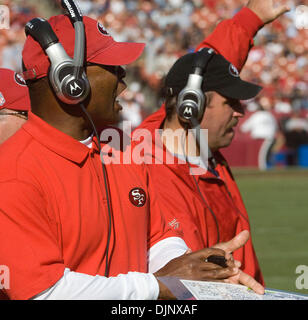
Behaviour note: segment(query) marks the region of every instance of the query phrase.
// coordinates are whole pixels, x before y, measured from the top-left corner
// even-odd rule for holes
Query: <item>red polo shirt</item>
[[[216,169],[218,175],[209,170],[203,173],[192,176],[190,170],[197,167],[178,160],[159,142],[161,138],[158,131],[164,119],[159,111],[146,119],[139,128],[148,129],[152,134],[153,140],[146,139],[142,141],[145,152],[141,148],[141,154],[149,169],[153,184],[158,192],[160,205],[170,229],[181,229],[183,233],[183,238],[189,248],[195,251],[206,247],[210,247],[219,242],[225,242],[230,240],[243,230],[250,230],[249,218],[236,183],[226,161],[218,151],[214,155],[218,163]],[[233,253],[234,258],[242,263],[242,270],[253,277],[262,284],[264,284],[263,278],[253,246],[251,237],[244,246]],[[132,138],[138,140],[138,130],[134,130]],[[139,143],[133,142],[134,145]]]
[[[0,207],[0,265],[7,265],[10,271],[10,289],[4,290],[10,299],[28,299],[53,285],[63,276],[64,268],[69,268],[74,271],[91,275],[104,275],[105,269],[106,248],[109,223],[101,160],[96,148],[90,149],[74,139],[52,127],[30,112],[28,122],[10,139],[0,146],[0,192],[1,196]],[[113,227],[109,246],[110,268],[110,276],[131,271],[147,272],[147,252],[150,246],[163,239],[177,234],[167,229],[150,182],[145,166],[132,164],[124,165],[110,164],[106,165],[113,215]]]
[[[154,132],[161,127],[166,117],[164,104],[159,110],[147,118],[137,129],[145,129],[149,130],[155,139],[146,142],[151,145],[148,150],[153,150],[145,156],[145,160],[152,164],[148,165],[155,186],[159,194],[159,199],[170,228],[182,227],[186,244],[193,250],[198,250],[204,247],[209,247],[219,242],[229,241],[242,230],[250,230],[249,219],[238,188],[227,163],[220,153],[215,154],[218,164],[216,169],[219,174],[219,178],[209,170],[205,174],[195,175],[196,183],[190,173],[190,168],[187,164],[177,163],[176,158],[171,165],[173,155],[168,152],[164,146],[159,147],[157,143],[161,138]],[[197,48],[205,47],[212,47],[240,70],[246,61],[249,50],[253,44],[253,38],[257,32],[263,25],[262,21],[248,8],[243,8],[231,19],[225,20],[218,25],[210,36],[204,39]],[[242,270],[253,277],[263,285],[264,281],[250,237],[246,245],[234,252],[234,257],[242,263]],[[137,137],[137,130],[133,134],[133,139]],[[157,156],[159,149],[161,153],[158,160]],[[163,164],[153,164],[158,163],[163,159]]]

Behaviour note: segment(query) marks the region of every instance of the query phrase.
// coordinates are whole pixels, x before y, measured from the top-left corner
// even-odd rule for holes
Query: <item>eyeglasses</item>
[[[126,75],[126,71],[123,67],[119,66],[105,66],[104,64],[103,68],[112,73],[120,80],[123,80],[124,79]]]
[[[9,115],[16,116],[23,119],[27,120],[28,118],[28,112],[26,111],[15,111],[17,112],[12,112],[0,113],[0,116],[7,116]]]

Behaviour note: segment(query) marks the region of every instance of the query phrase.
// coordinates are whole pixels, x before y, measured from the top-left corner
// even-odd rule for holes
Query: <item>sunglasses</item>
[[[0,111],[0,116],[16,116],[23,119],[27,120],[28,118],[28,112],[26,111],[15,111],[13,112],[9,112],[1,113]]]

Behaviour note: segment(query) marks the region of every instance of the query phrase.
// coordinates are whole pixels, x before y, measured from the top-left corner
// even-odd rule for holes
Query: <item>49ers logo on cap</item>
[[[15,80],[17,84],[24,86],[26,86],[26,83],[24,79],[20,74],[15,72],[14,77]]]
[[[132,204],[138,207],[143,207],[146,202],[146,195],[145,191],[141,188],[133,188],[129,193],[129,198]]]
[[[236,67],[232,64],[230,64],[229,67],[229,71],[231,75],[235,77],[239,77],[239,72]]]
[[[111,36],[110,35],[104,26],[99,22],[97,23],[97,27],[100,33],[107,36]]]
[[[0,107],[2,107],[5,103],[6,101],[1,91],[0,94]]]

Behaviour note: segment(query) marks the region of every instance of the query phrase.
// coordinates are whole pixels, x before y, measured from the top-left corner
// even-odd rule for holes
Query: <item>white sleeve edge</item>
[[[148,256],[149,272],[153,273],[157,271],[167,264],[171,260],[182,255],[188,250],[188,248],[185,242],[182,238],[176,237],[168,237],[158,242],[151,247],[148,252]]]

